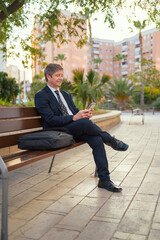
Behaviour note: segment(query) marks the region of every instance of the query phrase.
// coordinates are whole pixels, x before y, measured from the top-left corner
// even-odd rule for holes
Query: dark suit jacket
[[[65,126],[73,121],[73,115],[63,116],[61,108],[59,103],[54,95],[47,85],[42,90],[35,94],[35,106],[38,111],[42,117],[43,125],[44,130],[50,129],[56,127],[65,127]],[[74,114],[76,114],[79,110],[75,105],[73,102],[71,94],[68,93],[64,91],[61,91],[68,105],[68,106],[73,113]]]

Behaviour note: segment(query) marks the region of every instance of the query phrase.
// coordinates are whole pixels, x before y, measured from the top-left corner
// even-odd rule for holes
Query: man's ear
[[[48,73],[46,76],[47,80],[48,83],[48,79],[49,81],[51,77]]]

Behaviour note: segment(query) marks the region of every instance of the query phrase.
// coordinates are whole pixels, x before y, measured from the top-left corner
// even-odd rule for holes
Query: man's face
[[[47,74],[48,81],[48,85],[56,89],[58,89],[61,85],[63,81],[63,70],[60,70],[52,74],[52,76],[51,76]]]

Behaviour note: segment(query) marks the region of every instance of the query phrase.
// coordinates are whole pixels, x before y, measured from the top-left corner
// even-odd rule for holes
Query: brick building
[[[110,75],[111,77],[115,76],[116,78],[125,77],[131,73],[133,73],[138,66],[141,58],[140,53],[140,47],[139,36],[137,33],[135,36],[128,38],[124,39],[120,42],[116,42],[112,40],[109,40],[94,38],[93,50],[94,54],[94,58],[98,58],[102,59],[102,63],[98,64],[98,69],[95,65],[95,70],[98,71],[101,76],[104,74]],[[48,63],[55,62],[54,58],[59,54],[65,54],[66,59],[63,63],[64,71],[64,77],[68,79],[68,80],[72,80],[72,73],[73,69],[84,68],[86,73],[91,67],[91,46],[87,45],[80,49],[76,47],[74,38],[73,37],[70,43],[61,45],[59,49],[55,43],[51,42],[43,43],[43,50],[46,56],[44,60]],[[160,70],[160,32],[155,27],[154,29],[148,30],[142,32],[143,41],[143,56],[148,59],[152,59],[155,63],[158,70]],[[33,64],[32,74],[33,76],[43,70],[42,67],[38,65],[38,59]],[[124,55],[127,57],[120,61],[113,61],[113,58],[118,54]],[[70,16],[70,12],[64,12],[69,18]],[[37,34],[42,30],[39,25],[39,28]]]
[[[139,64],[139,60],[141,59],[140,52],[140,46],[139,37],[137,33],[136,35],[130,38],[125,39],[119,42],[115,42],[110,40],[94,39],[94,58],[98,57],[102,59],[102,63],[100,64],[99,65],[99,71],[100,75],[105,74],[103,73],[110,75],[111,77],[114,76],[117,78],[121,77],[119,76],[125,77],[131,73],[133,73],[138,66]],[[145,31],[142,32],[143,42],[142,40],[143,46],[143,56],[148,59],[150,59],[154,61],[158,70],[160,70],[160,32],[156,29],[153,29]],[[118,55],[117,54],[125,55],[127,57],[121,61],[117,62],[113,61],[114,56]],[[91,49],[89,46],[88,53],[88,59],[92,58],[91,57]],[[89,69],[90,68],[90,64],[89,63],[88,68]]]
[[[44,61],[48,63],[57,63],[61,64],[60,60],[59,62],[55,61],[55,56],[56,58],[58,54],[64,54],[67,60],[63,61],[64,74],[64,78],[69,79],[67,80],[72,80],[73,76],[72,72],[74,69],[83,68],[86,73],[87,69],[87,47],[86,45],[81,48],[77,48],[75,42],[77,42],[77,37],[71,37],[71,41],[67,43],[61,44],[59,49],[56,43],[50,41],[45,43],[45,42],[40,45],[43,49],[44,53],[46,57],[45,57]],[[37,60],[33,62],[32,77],[36,74],[38,74],[43,70],[41,65],[38,64],[38,60]],[[38,26],[37,32],[34,32],[34,37],[42,31],[41,26]],[[65,11],[65,17],[66,15],[69,19],[71,14],[71,13],[67,11]],[[79,29],[77,27],[77,30],[82,36],[83,32]],[[86,28],[86,24],[82,27]],[[68,37],[66,34],[66,39],[68,39]]]

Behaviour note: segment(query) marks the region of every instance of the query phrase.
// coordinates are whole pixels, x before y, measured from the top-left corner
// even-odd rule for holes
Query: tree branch
[[[7,6],[6,12],[7,10],[7,14],[5,14],[2,10],[0,13],[0,21],[2,21],[6,19],[9,15],[15,12],[23,6],[25,2],[25,0],[15,0],[8,8]]]

